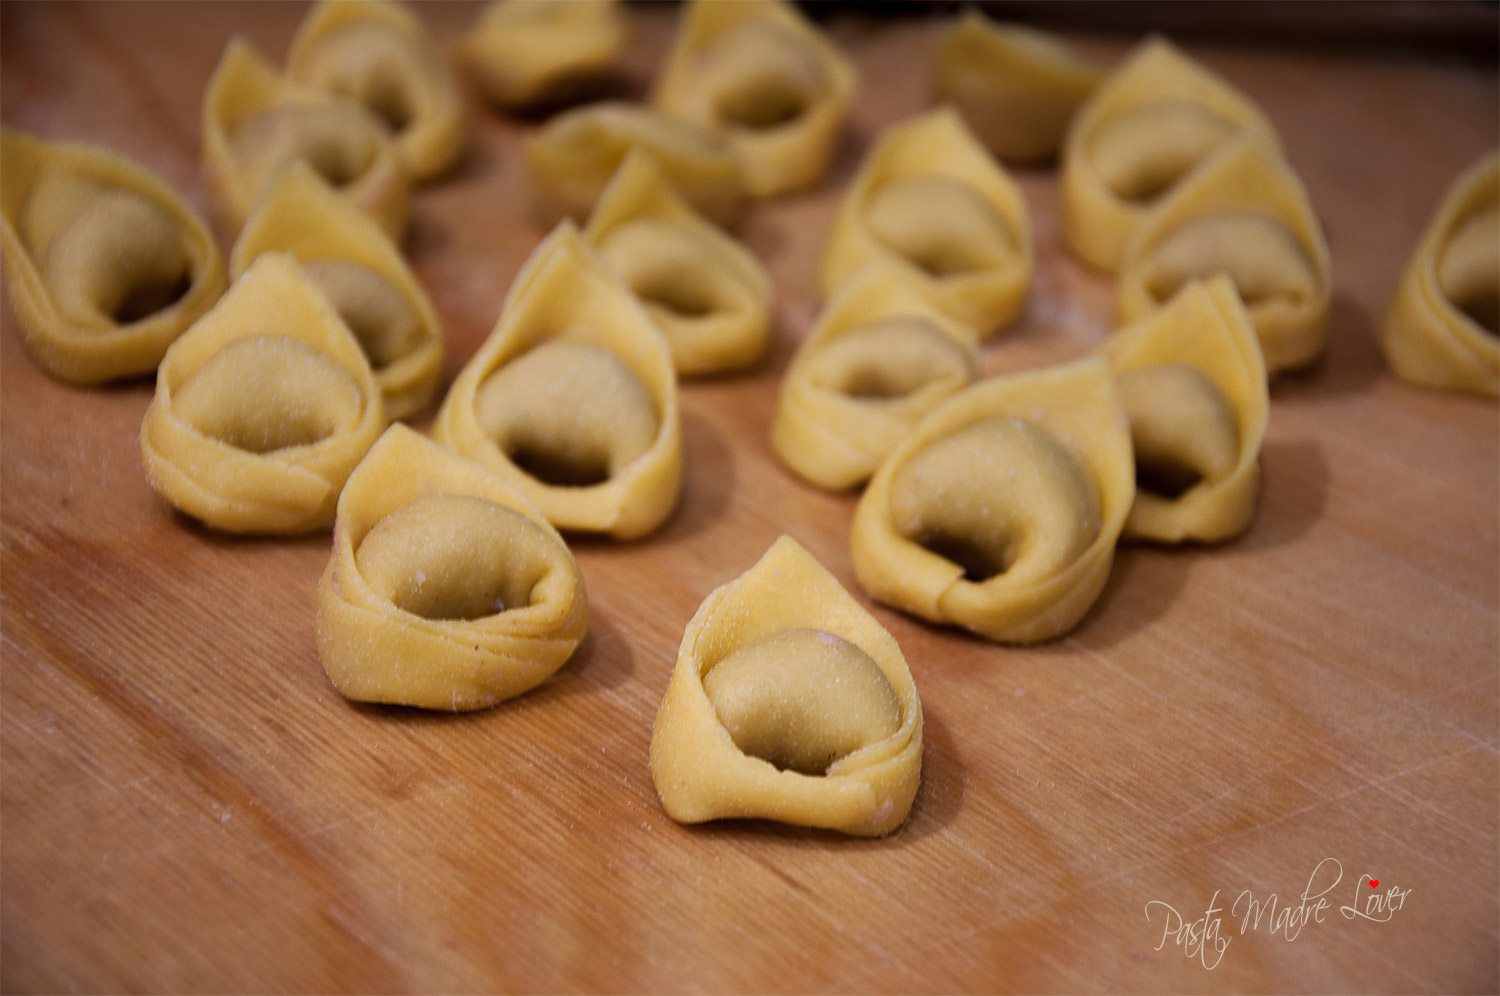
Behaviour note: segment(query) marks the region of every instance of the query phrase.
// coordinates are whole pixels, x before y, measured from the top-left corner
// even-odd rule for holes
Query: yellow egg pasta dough
[[[923,281],[889,260],[876,260],[854,275],[828,303],[799,348],[783,379],[770,437],[777,456],[800,477],[828,490],[841,490],[861,485],[919,420],[941,402],[974,381],[978,377],[977,332],[949,316],[930,299]]]
[[[1261,111],[1244,95],[1164,39],[1155,36],[1145,41],[1103,81],[1076,115],[1065,140],[1061,176],[1064,232],[1068,245],[1076,255],[1097,268],[1111,272],[1118,270],[1125,245],[1143,215],[1215,152],[1245,129],[1259,130],[1274,144],[1274,130]]]
[[[1234,538],[1253,522],[1259,479],[1259,454],[1269,411],[1266,372],[1253,327],[1232,282],[1222,274],[1205,282],[1190,280],[1167,304],[1112,335],[1099,350],[1113,362],[1122,405],[1130,419],[1136,472],[1136,495],[1123,536],[1175,544],[1185,540],[1211,542]]]
[[[771,329],[771,284],[761,264],[744,246],[699,215],[677,193],[649,153],[634,149],[622,164],[593,211],[583,235],[607,263],[623,278],[665,335],[678,373],[686,376],[719,373],[750,365],[764,353]]]
[[[355,100],[329,95],[284,76],[238,36],[230,41],[204,92],[201,126],[205,170],[226,222],[237,233],[262,188],[289,162],[302,159],[358,208],[370,216],[392,240],[400,240],[409,212],[409,182],[388,132],[377,116]]]
[[[455,81],[435,42],[413,10],[392,0],[319,0],[306,14],[288,52],[288,73],[292,78],[332,93],[354,99],[376,114],[393,136],[397,156],[409,177],[424,180],[444,171],[458,157],[463,145],[462,103]]]
[[[919,783],[922,747],[922,708],[908,667],[896,641],[799,543],[783,535],[749,571],[710,593],[686,628],[672,675],[654,724],[649,767],[667,815],[683,824],[730,818],[758,818],[864,836],[890,834],[906,821]]]
[[[216,529],[238,533],[293,534],[324,527],[332,520],[338,495],[348,475],[385,427],[379,391],[357,342],[321,293],[303,276],[292,257],[266,253],[234,283],[216,305],[171,346],[158,369],[155,394],[143,420],[140,437],[144,468],[152,487],[176,508]]]
[[[241,231],[230,257],[231,276],[238,277],[264,252],[286,252],[296,257],[305,275],[325,294],[358,340],[372,368],[389,419],[404,418],[422,409],[432,397],[441,374],[443,343],[437,314],[396,248],[374,223],[341,197],[303,163],[294,163],[271,182],[258,200]]]
[[[1326,342],[1331,296],[1331,259],[1323,231],[1300,180],[1262,133],[1248,131],[1221,149],[1142,219],[1126,245],[1117,287],[1117,316],[1122,325],[1142,317],[1173,296],[1185,282],[1222,273],[1230,276],[1247,309],[1258,336],[1268,372],[1305,366],[1321,356]]]
[[[935,90],[938,103],[951,103],[963,116],[970,129],[992,154],[1004,161],[1045,162],[1057,157],[1070,121],[1104,76],[1100,69],[1080,57],[1056,37],[1028,27],[992,22],[977,10],[967,9],[940,34],[935,57]]]
[[[850,60],[792,4],[783,0],[689,0],[683,5],[679,30],[654,94],[654,105],[721,134],[743,160],[746,186],[753,196],[766,197],[807,187],[822,179],[838,146],[858,80]]]
[[[538,246],[513,282],[494,330],[457,378],[436,418],[434,438],[499,473],[560,529],[604,533],[619,539],[634,539],[656,530],[673,510],[681,481],[682,453],[676,378],[667,341],[628,288],[584,242],[571,222],[563,222]]]
[[[588,615],[585,591],[576,563],[559,535],[526,499],[496,475],[398,424],[388,429],[352,473],[339,499],[332,554],[317,589],[317,647],[330,682],[348,699],[456,711],[485,708],[530,690],[560,669],[585,635]]]
[[[850,544],[858,582],[876,599],[936,623],[958,625],[1001,643],[1032,643],[1054,638],[1074,627],[1101,592],[1135,493],[1130,434],[1108,361],[1096,356],[1061,366],[980,381],[944,402],[924,418],[879,468],[856,508]]]
[[[0,244],[11,302],[28,351],[41,367],[59,380],[86,385],[148,373],[157,367],[170,344],[217,300],[225,286],[223,264],[213,237],[197,214],[169,187],[142,166],[109,150],[80,144],[52,142],[0,128]]]
[[[1381,343],[1388,362],[1400,378],[1421,386],[1500,397],[1500,155],[1499,151],[1484,158],[1455,181],[1409,261],[1382,330]]]
[[[504,107],[525,107],[563,100],[585,91],[616,68],[629,36],[628,21],[621,0],[498,0],[487,4],[460,45],[461,55],[486,98]]]
[[[948,314],[988,336],[1010,323],[1025,306],[1034,265],[1032,241],[1025,204],[1014,182],[978,143],[953,108],[941,108],[889,128],[879,139],[843,196],[820,266],[820,287],[828,298],[861,267],[875,259],[886,259],[908,269],[928,286],[928,293]]]

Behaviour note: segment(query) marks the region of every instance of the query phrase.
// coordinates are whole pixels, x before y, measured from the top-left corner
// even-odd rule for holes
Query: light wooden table
[[[1497,985],[1500,578],[1500,431],[1495,404],[1410,389],[1384,371],[1374,336],[1405,258],[1449,180],[1498,140],[1494,68],[1190,46],[1268,110],[1324,219],[1336,267],[1332,330],[1326,363],[1275,383],[1258,520],[1244,539],[1218,549],[1123,548],[1100,602],[1070,637],[1032,650],[1002,649],[875,608],[905,650],[927,710],[924,778],[909,825],[889,839],[865,841],[759,823],[680,828],[661,813],[645,762],[650,726],[685,623],[701,599],[789,531],[856,592],[846,543],[853,500],[800,485],[772,457],[766,437],[781,370],[818,309],[813,267],[841,189],[879,128],[922,109],[932,24],[836,17],[830,27],[864,77],[846,154],[822,191],[757,207],[742,232],[775,277],[780,322],[774,355],[752,375],[684,385],[686,489],[666,530],[640,544],[576,543],[594,617],[578,656],[542,689],[492,711],[458,717],[348,705],[325,683],[312,640],[314,584],[329,552],[327,534],[291,541],[224,539],[171,514],[146,487],[136,445],[149,382],[82,392],[47,380],[26,357],[7,305],[0,335],[3,748],[3,977],[4,990],[519,990],[1494,991]],[[285,4],[4,5],[0,10],[0,109],[8,126],[101,143],[142,159],[204,208],[197,126],[201,90],[229,34],[241,31],[279,60],[302,11]],[[474,106],[469,154],[454,176],[418,194],[409,252],[447,327],[450,378],[490,329],[510,278],[543,233],[527,218],[518,124]],[[1081,355],[1110,331],[1111,286],[1063,253],[1054,173],[1022,172],[1040,263],[1027,320],[984,351],[987,371],[1013,370]],[[1212,971],[1162,935],[1167,903],[1190,921],[1248,891],[1295,902],[1327,858],[1342,868],[1332,907],[1290,939],[1218,913],[1228,946]],[[632,9],[640,27],[631,70],[643,81],[666,48],[674,9]],[[1411,892],[1387,923],[1342,917],[1336,908],[1370,892],[1367,876]],[[422,15],[445,40],[464,29],[475,8],[424,5]],[[1123,39],[1085,44],[1101,61],[1119,58]]]

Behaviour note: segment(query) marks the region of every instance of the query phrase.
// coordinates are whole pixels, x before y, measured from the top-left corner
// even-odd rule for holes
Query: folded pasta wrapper
[[[218,299],[225,287],[223,264],[213,237],[197,214],[168,186],[142,166],[109,150],[87,145],[48,141],[0,128],[0,247],[13,308],[30,355],[51,375],[69,383],[88,385],[154,371],[170,344]]]
[[[1170,298],[1189,278],[1205,279],[1224,272],[1233,280],[1255,328],[1268,372],[1305,366],[1320,357],[1326,344],[1332,289],[1330,253],[1319,221],[1301,181],[1262,132],[1247,131],[1214,155],[1141,220],[1126,247],[1117,286],[1117,317],[1122,325],[1144,316]]]
[[[1266,428],[1269,406],[1266,372],[1254,330],[1231,281],[1222,274],[1205,282],[1191,280],[1164,306],[1114,334],[1100,347],[1120,378],[1144,371],[1132,390],[1122,385],[1121,398],[1139,433],[1157,434],[1136,443],[1137,483],[1135,501],[1124,527],[1123,536],[1168,543],[1221,541],[1242,534],[1254,519],[1259,479],[1259,455]],[[1145,451],[1160,448],[1167,459],[1187,468],[1197,480],[1174,497],[1154,493],[1142,485],[1139,468],[1146,460]],[[1211,462],[1215,468],[1194,465]]]
[[[173,506],[217,529],[240,533],[293,534],[325,527],[333,518],[337,498],[346,478],[385,427],[379,391],[357,342],[322,295],[304,278],[290,256],[264,254],[228,290],[218,304],[171,346],[158,370],[155,393],[144,417],[140,436],[144,466],[152,487]]]
[[[654,94],[655,106],[720,133],[743,159],[746,184],[752,196],[765,197],[809,187],[824,177],[842,135],[857,84],[856,72],[847,57],[795,7],[784,0],[692,0],[683,8],[679,30]]]
[[[461,55],[487,98],[505,107],[524,107],[562,99],[580,91],[612,71],[619,62],[630,33],[623,4],[618,0],[551,0],[542,4],[531,0],[497,0],[485,5],[472,29],[459,44]]]
[[[1126,242],[1148,209],[1224,144],[1246,129],[1260,131],[1274,147],[1277,141],[1271,123],[1250,99],[1160,36],[1147,39],[1103,81],[1073,119],[1064,144],[1061,181],[1065,240],[1074,253],[1095,267],[1112,273],[1119,268]]]
[[[693,823],[726,818],[757,818],[830,829],[857,836],[877,836],[895,831],[907,817],[919,783],[922,747],[922,709],[911,674],[895,640],[798,542],[783,535],[748,572],[710,593],[687,626],[673,672],[653,728],[649,759],[654,783],[668,815],[678,822]],[[739,748],[704,687],[713,670],[738,651],[790,631],[816,634],[817,640],[851,646],[872,660],[892,692],[895,712],[892,732],[838,758],[823,773],[811,774],[783,768]],[[765,700],[777,697],[775,688],[756,691]]]
[[[797,475],[827,490],[841,490],[861,485],[925,414],[978,377],[977,331],[955,320],[932,301],[923,282],[903,266],[878,258],[853,276],[828,303],[793,358],[783,379],[771,434],[774,451]]]
[[[407,175],[419,180],[433,177],[451,165],[463,149],[463,106],[454,78],[430,33],[411,9],[392,0],[319,0],[306,14],[292,42],[288,56],[288,72],[292,78],[360,102],[385,121],[394,136],[395,151]]]
[[[1392,369],[1403,379],[1420,386],[1500,397],[1500,336],[1496,315],[1500,288],[1500,153],[1492,153],[1460,176],[1451,187],[1412,256],[1399,285],[1381,333],[1381,345]]]
[[[693,123],[658,110],[607,100],[559,114],[527,137],[524,148],[535,207],[541,217],[552,222],[564,217],[581,220],[587,216],[631,149],[639,147],[649,152],[677,190],[697,210],[720,226],[729,226],[737,220],[745,203],[745,188],[739,157],[724,139]]]
[[[421,410],[432,397],[441,374],[443,342],[437,314],[398,249],[376,225],[336,192],[304,163],[293,163],[266,188],[247,219],[230,256],[230,274],[237,278],[264,252],[285,252],[315,269],[335,264],[333,303],[356,336],[372,366],[388,419],[402,418]],[[313,277],[326,294],[330,290]]]
[[[845,193],[820,264],[820,287],[829,298],[866,263],[883,258],[906,268],[928,287],[929,294],[948,314],[988,336],[1011,322],[1025,306],[1034,267],[1034,252],[1026,208],[1016,184],[973,137],[955,110],[946,106],[889,128],[879,140]]]
[[[348,699],[455,711],[485,708],[534,688],[564,665],[586,633],[588,613],[584,586],[575,561],[559,535],[520,493],[482,466],[462,458],[399,424],[388,429],[351,475],[339,500],[332,555],[319,583],[317,601],[317,646],[329,680]],[[441,585],[451,589],[436,596],[462,601],[465,587],[492,590],[517,589],[522,597],[475,618],[427,616],[399,603],[422,597],[412,592]],[[497,523],[489,532],[453,536],[468,523],[420,510],[441,503],[482,513],[476,521]],[[405,560],[386,557],[373,564],[361,564],[361,547],[377,528]],[[464,557],[454,546],[481,546],[480,557]]]
[[[440,410],[433,428],[434,438],[495,471],[533,502],[553,525],[561,529],[606,533],[618,539],[638,538],[657,529],[672,511],[681,483],[682,449],[676,377],[667,341],[629,289],[583,241],[571,222],[563,222],[539,245],[513,281],[494,330],[458,376]],[[494,434],[506,430],[534,458],[566,463],[607,449],[609,470],[564,483],[550,482],[519,467]],[[509,380],[512,364],[535,361],[535,370]],[[624,437],[631,428],[637,433],[635,446]],[[531,453],[549,447],[557,452]]]
[[[743,245],[698,214],[676,191],[649,153],[638,149],[629,153],[594,209],[583,236],[626,281],[668,340],[677,372],[686,376],[724,372],[754,363],[764,352],[771,330],[771,285],[762,265]]]
[[[1055,367],[980,381],[932,410],[881,465],[856,507],[851,543],[855,576],[872,597],[936,623],[958,625],[1001,643],[1032,643],[1060,636],[1077,624],[1097,597],[1107,579],[1117,541],[1135,496],[1130,433],[1107,360],[1094,357]]]
[[[1072,117],[1105,75],[1053,35],[1017,25],[992,22],[977,10],[967,9],[940,35],[935,56],[936,101],[953,103],[973,132],[992,154],[1005,161],[1042,162],[1056,158]]]
[[[333,96],[285,77],[240,37],[231,39],[204,92],[201,125],[205,171],[227,222],[237,233],[263,187],[292,160],[304,159],[340,190],[341,194],[373,219],[388,236],[399,241],[406,226],[410,201],[409,182],[386,128],[375,115],[353,99]]]

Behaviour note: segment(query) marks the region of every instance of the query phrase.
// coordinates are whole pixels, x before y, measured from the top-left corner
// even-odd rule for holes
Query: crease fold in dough
[[[1266,427],[1269,407],[1266,372],[1254,330],[1231,281],[1222,274],[1205,282],[1190,280],[1166,305],[1112,335],[1099,349],[1111,360],[1120,383],[1121,401],[1132,420],[1137,478],[1136,496],[1122,535],[1172,544],[1186,540],[1213,542],[1233,538],[1248,529],[1254,517],[1259,479],[1259,454]],[[1152,492],[1142,480],[1141,466],[1158,453],[1171,469],[1157,477],[1189,485],[1175,497]]]
[[[484,7],[470,32],[458,46],[462,57],[487,99],[506,107],[524,107],[561,101],[583,92],[615,69],[629,36],[628,23],[621,0],[495,0]]]
[[[1182,182],[1139,223],[1126,246],[1117,287],[1117,317],[1122,325],[1143,317],[1171,297],[1187,280],[1225,273],[1231,278],[1251,317],[1269,373],[1305,366],[1321,356],[1326,342],[1332,287],[1330,256],[1324,234],[1303,185],[1264,133],[1247,130]]]
[[[877,142],[844,195],[820,264],[820,287],[828,299],[863,266],[875,259],[886,259],[906,268],[928,287],[928,293],[948,314],[988,336],[1012,322],[1025,306],[1034,266],[1032,239],[1025,204],[1014,182],[978,143],[955,110],[945,106],[889,128]]]
[[[407,223],[410,197],[409,182],[387,130],[378,117],[356,101],[328,94],[285,77],[239,36],[230,41],[204,92],[201,127],[206,175],[227,223],[237,233],[263,187],[289,162],[302,158],[364,213],[370,216],[393,241],[399,241]]]
[[[1064,634],[1082,618],[1103,588],[1135,492],[1129,428],[1107,360],[1096,356],[1055,367],[980,381],[932,410],[881,465],[856,507],[850,544],[858,582],[876,599],[936,623],[962,626],[998,643],[1035,643]]]
[[[871,837],[892,832],[906,820],[919,783],[922,747],[922,709],[911,674],[895,640],[804,548],[789,536],[780,537],[751,570],[710,593],[687,626],[673,672],[655,722],[650,750],[652,778],[669,817],[687,824],[727,818],[759,818]],[[851,650],[873,662],[894,695],[894,722],[870,727],[862,745],[838,758],[821,774],[809,774],[779,766],[737,746],[704,685],[716,668],[739,652],[791,634],[808,637],[814,645]],[[815,740],[824,737],[840,717],[821,714],[817,706],[830,698],[827,686],[796,689],[799,698],[811,700]],[[760,709],[773,711],[781,690],[762,685],[744,690]],[[775,669],[795,685],[804,661],[779,660]],[[775,714],[759,717],[774,726]]]
[[[728,227],[738,219],[745,202],[745,187],[739,158],[729,144],[709,130],[664,112],[617,101],[602,101],[559,114],[527,137],[524,148],[536,214],[550,222],[566,217],[581,221],[586,218],[631,148],[648,150],[676,189],[697,210],[720,226]]]
[[[877,259],[855,274],[828,303],[795,354],[783,379],[771,434],[773,448],[784,464],[806,480],[828,490],[842,490],[863,484],[912,427],[935,406],[974,381],[978,375],[977,332],[948,315],[931,300],[924,283],[890,260]]]
[[[385,427],[378,388],[356,340],[320,292],[304,278],[292,257],[266,253],[234,283],[216,305],[171,346],[158,369],[155,394],[145,414],[140,436],[144,467],[152,487],[173,506],[216,529],[239,533],[292,534],[324,527],[333,519],[337,497],[348,475]]]
[[[1397,290],[1381,334],[1381,344],[1389,365],[1403,379],[1420,386],[1500,397],[1500,291],[1500,152],[1491,153],[1464,173],[1453,184],[1412,255]]]
[[[1150,207],[1242,130],[1260,130],[1274,147],[1277,141],[1271,123],[1250,99],[1160,36],[1147,39],[1102,82],[1074,118],[1065,140],[1061,180],[1064,232],[1069,248],[1087,263],[1111,273],[1118,269],[1127,240]]]
[[[782,0],[689,0],[682,10],[678,33],[655,91],[654,105],[721,134],[743,160],[746,185],[753,196],[766,197],[811,186],[823,177],[838,146],[857,83],[856,71],[841,51],[792,4]]]
[[[656,530],[672,512],[681,483],[682,449],[676,377],[666,339],[620,278],[583,242],[575,226],[565,221],[543,240],[515,278],[493,331],[456,379],[434,423],[434,438],[497,472],[538,507],[549,522],[560,529],[606,533],[618,539],[635,539]],[[514,460],[524,458],[537,473],[523,469]]]
[[[966,9],[942,34],[937,44],[935,89],[938,102],[953,103],[977,138],[1000,160],[1019,162],[1045,162],[1056,158],[1073,115],[1103,78],[1103,71],[1080,57],[1059,38],[1027,27],[993,22],[976,9]]]
[[[741,244],[698,214],[680,197],[647,151],[632,150],[599,200],[584,232],[585,238],[628,284],[667,338],[678,374],[686,376],[724,372],[752,364],[763,354],[771,328],[771,284],[760,262]]]
[[[398,424],[389,428],[352,473],[339,499],[331,556],[317,589],[317,644],[329,680],[347,699],[456,711],[485,708],[529,690],[560,669],[586,634],[588,611],[582,577],[564,541],[527,500],[496,475]]]
[[[202,220],[172,189],[142,166],[109,150],[81,144],[52,142],[0,128],[0,247],[13,308],[30,355],[52,376],[81,386],[148,373],[157,367],[170,344],[220,297],[226,284],[219,248]]]
[[[391,0],[320,0],[307,12],[288,53],[288,71],[291,78],[357,101],[379,117],[393,135],[396,153],[406,173],[414,179],[430,179],[452,164],[463,148],[462,103],[455,80],[435,42],[413,10]]]
[[[231,276],[238,278],[263,252],[288,252],[305,266],[304,273],[326,293],[358,341],[372,367],[388,419],[402,418],[417,412],[431,400],[441,374],[443,343],[438,318],[428,298],[396,248],[372,221],[341,197],[304,163],[294,163],[267,187],[250,214],[230,255]]]

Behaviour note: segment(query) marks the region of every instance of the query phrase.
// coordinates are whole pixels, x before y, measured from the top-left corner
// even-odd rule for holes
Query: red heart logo
[[[1371,888],[1376,888],[1379,884],[1379,879],[1369,879],[1369,884]]]

